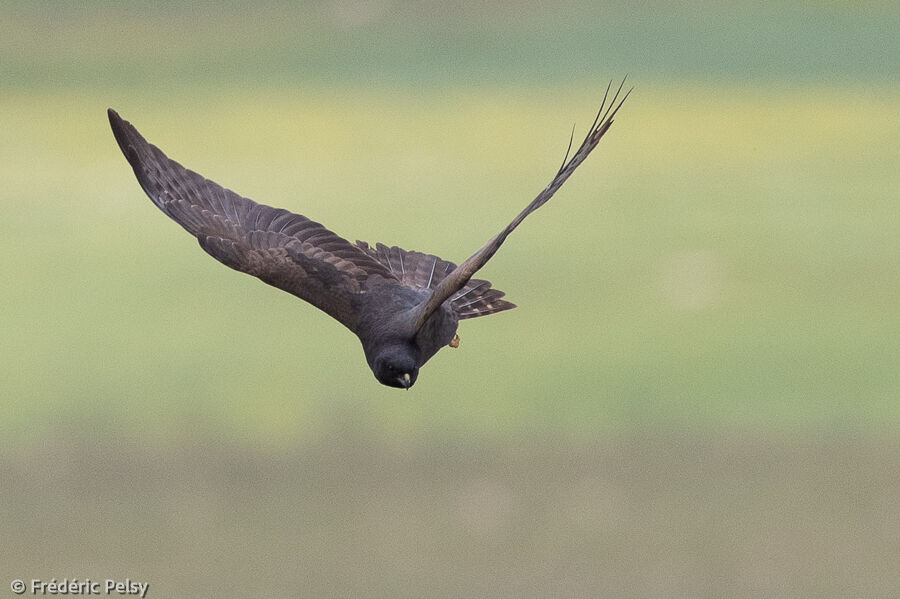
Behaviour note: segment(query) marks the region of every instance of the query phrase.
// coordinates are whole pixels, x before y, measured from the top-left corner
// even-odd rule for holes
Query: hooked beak
[[[404,373],[400,381],[404,388],[404,389],[409,390],[409,389],[411,385],[411,378],[409,373]]]

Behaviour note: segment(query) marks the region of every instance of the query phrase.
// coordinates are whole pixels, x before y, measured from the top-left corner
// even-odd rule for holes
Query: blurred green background
[[[4,220],[0,296],[0,580],[92,577],[150,581],[149,597],[293,596],[414,597],[699,597],[896,596],[900,591],[900,308],[900,167],[900,9],[895,2],[837,3],[477,3],[362,1],[225,3],[7,2],[0,5],[0,204]],[[553,177],[574,121],[580,134],[590,123],[607,83],[626,74],[636,89],[597,151],[552,202],[524,223],[482,273],[521,308],[461,325],[462,347],[437,354],[408,394],[377,385],[355,338],[331,319],[292,297],[215,263],[144,197],[109,131],[104,109],[113,106],[172,157],[248,197],[308,215],[348,238],[385,242],[462,261],[507,222]]]

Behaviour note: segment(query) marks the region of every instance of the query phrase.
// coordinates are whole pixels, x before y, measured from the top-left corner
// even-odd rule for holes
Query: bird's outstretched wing
[[[319,224],[303,216],[254,202],[227,189],[170,159],[155,146],[147,142],[133,126],[110,108],[108,115],[115,138],[134,171],[141,186],[156,206],[196,237],[204,250],[229,267],[247,273],[303,299],[327,313],[355,332],[359,318],[351,299],[361,291],[369,277],[381,277],[387,282],[399,284],[395,276],[379,262],[364,251]]]
[[[631,89],[622,94],[624,79],[610,100],[611,83],[607,88],[603,101],[595,119],[586,137],[576,152],[570,158],[568,153],[556,175],[547,187],[499,233],[492,238],[479,250],[443,278],[435,287],[429,299],[418,307],[413,321],[413,330],[418,330],[440,305],[466,286],[474,274],[485,265],[496,252],[511,232],[529,215],[548,201],[587,157],[612,125],[614,116],[630,94]]]

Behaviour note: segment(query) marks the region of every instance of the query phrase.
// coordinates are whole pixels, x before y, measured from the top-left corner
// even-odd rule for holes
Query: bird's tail
[[[451,272],[455,269],[456,265],[437,256],[414,251],[408,251],[396,246],[389,247],[379,243],[373,248],[363,241],[357,241],[357,246],[388,268],[402,284],[419,289],[433,289]],[[514,308],[516,304],[500,299],[505,295],[502,291],[492,288],[491,283],[485,280],[472,279],[461,289],[447,299],[459,319],[475,318]]]

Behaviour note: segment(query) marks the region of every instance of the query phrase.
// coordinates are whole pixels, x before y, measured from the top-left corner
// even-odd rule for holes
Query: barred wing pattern
[[[358,240],[355,246],[318,223],[300,215],[254,202],[227,189],[170,159],[158,148],[146,141],[134,127],[110,109],[108,114],[116,140],[132,167],[141,186],[157,207],[197,238],[201,247],[220,262],[301,298],[327,313],[355,332],[359,317],[352,304],[352,297],[364,291],[369,277],[380,277],[384,282],[431,290],[457,266],[433,255],[378,244],[373,248]],[[483,316],[516,307],[512,303],[500,299],[505,293],[492,288],[489,281],[472,280],[450,298],[450,305],[460,319]]]
[[[355,332],[359,316],[352,305],[352,297],[361,292],[367,279],[377,276],[390,283],[400,284],[399,280],[378,260],[320,224],[300,215],[254,202],[227,189],[170,159],[155,146],[147,142],[133,126],[110,108],[108,115],[117,142],[132,167],[141,186],[157,207],[196,237],[204,250],[225,265],[258,278],[306,301],[330,315]]]

